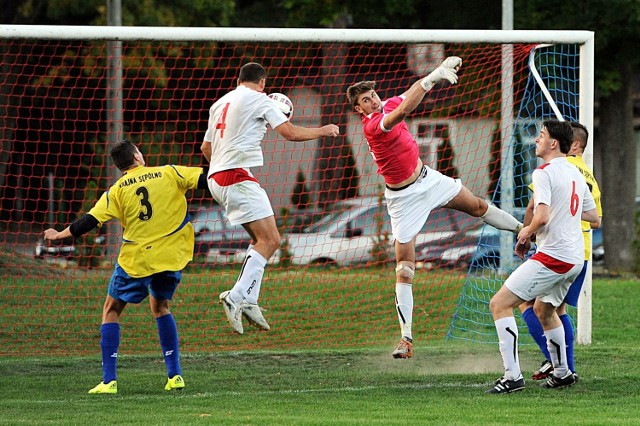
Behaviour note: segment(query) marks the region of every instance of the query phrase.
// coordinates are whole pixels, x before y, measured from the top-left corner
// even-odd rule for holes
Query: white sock
[[[544,334],[547,340],[547,346],[554,369],[554,375],[557,377],[562,377],[568,372],[568,366],[566,354],[566,348],[564,328],[562,326],[549,330],[545,330]]]
[[[412,284],[402,283],[396,283],[395,291],[396,297],[395,297],[397,312],[402,334],[402,337],[407,337],[412,339],[412,321],[413,305]]]
[[[511,215],[504,211],[489,203],[487,211],[481,218],[485,221],[484,222],[498,229],[502,230],[515,231],[521,223]]]
[[[231,299],[236,303],[246,299],[248,303],[256,304],[258,301],[262,279],[267,261],[262,255],[252,248],[248,251],[238,279],[231,292]]]
[[[518,346],[517,342],[518,338],[518,328],[514,317],[505,317],[494,321],[499,339],[499,347],[503,360],[504,368],[505,372],[504,377],[509,380],[517,380],[521,375],[521,371],[519,363],[518,350]]]

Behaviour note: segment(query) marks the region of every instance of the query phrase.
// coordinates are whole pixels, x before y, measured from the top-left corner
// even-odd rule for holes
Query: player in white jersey
[[[530,224],[526,226],[519,232],[515,250],[522,259],[530,246],[531,235],[537,235],[538,251],[513,272],[489,303],[498,335],[500,351],[503,359],[505,373],[488,392],[498,394],[514,392],[524,389],[524,382],[519,364],[517,343],[518,331],[513,309],[527,300],[535,300],[534,310],[542,325],[554,370],[543,386],[549,388],[557,388],[569,386],[575,383],[575,376],[567,365],[564,329],[555,309],[563,302],[570,285],[581,271],[583,264],[584,242],[581,229],[581,220],[595,222],[598,216],[596,205],[584,178],[577,168],[570,164],[566,158],[572,142],[572,130],[569,123],[552,120],[546,120],[536,140],[536,155],[546,163],[534,171],[532,176],[534,192],[534,214]]]
[[[261,144],[268,125],[289,141],[305,141],[325,137],[334,137],[339,135],[338,125],[330,124],[317,128],[310,128],[293,125],[279,108],[264,92],[267,74],[262,65],[252,62],[241,67],[236,88],[217,100],[210,109],[208,126],[201,149],[210,166],[207,176],[210,190],[215,200],[226,209],[227,217],[232,224],[242,224],[252,238],[238,279],[233,288],[220,294],[220,299],[230,324],[237,333],[243,334],[242,316],[266,331],[270,329],[258,305],[261,283],[267,261],[280,246],[281,239],[275,222],[273,210],[267,195],[249,169],[264,165]]]

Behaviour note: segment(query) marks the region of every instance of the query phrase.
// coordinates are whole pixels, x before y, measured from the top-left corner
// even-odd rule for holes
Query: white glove
[[[457,72],[461,66],[462,62],[461,58],[456,56],[452,56],[445,59],[441,65],[420,81],[422,87],[425,91],[429,91],[433,88],[435,84],[443,80],[446,80],[453,84],[457,83],[458,79]]]

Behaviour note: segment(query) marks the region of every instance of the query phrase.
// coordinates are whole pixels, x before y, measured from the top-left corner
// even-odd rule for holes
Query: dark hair
[[[374,81],[362,81],[347,88],[347,99],[354,107],[357,106],[358,96],[363,93],[373,90],[375,90],[376,82]]]
[[[559,143],[560,150],[563,154],[567,154],[569,151],[572,143],[573,137],[573,132],[571,127],[568,122],[563,122],[556,120],[544,120],[543,125],[547,130],[551,138],[556,139]]]
[[[134,159],[134,155],[136,154],[137,150],[136,146],[128,140],[122,140],[122,141],[114,145],[111,150],[111,156],[115,166],[121,171],[127,170],[135,164]]]
[[[580,146],[583,151],[585,150],[587,145],[589,134],[588,129],[583,125],[577,122],[571,122],[570,125],[572,129],[573,135],[572,142],[580,141]]]
[[[266,79],[267,75],[266,71],[260,64],[253,62],[249,62],[241,67],[238,79],[240,83],[246,82],[251,83],[259,83],[261,79]]]

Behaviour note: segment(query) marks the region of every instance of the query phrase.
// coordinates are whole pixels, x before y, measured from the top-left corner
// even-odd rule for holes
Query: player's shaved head
[[[241,67],[238,79],[238,83],[254,83],[258,84],[262,80],[267,78],[267,74],[264,68],[259,64],[255,62],[249,62]]]
[[[121,171],[125,171],[135,165],[135,161],[134,157],[138,150],[136,146],[130,141],[125,139],[118,143],[114,145],[111,151],[111,156],[115,166]]]
[[[580,148],[584,151],[586,148],[589,134],[587,128],[583,125],[577,122],[571,122],[570,124],[572,129],[573,135],[573,142],[580,142]]]

